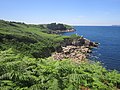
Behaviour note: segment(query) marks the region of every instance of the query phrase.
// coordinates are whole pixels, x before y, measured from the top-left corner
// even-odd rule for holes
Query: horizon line
[[[0,19],[1,20],[12,22],[19,22],[27,24],[36,24],[34,25],[45,24],[56,23],[67,24],[65,25],[76,26],[120,26],[120,24],[112,24],[106,25],[108,24],[104,25],[102,25],[100,24],[101,25],[96,24],[98,25],[92,24],[94,25],[88,24],[72,24],[61,22],[50,22],[46,23],[48,22],[44,23],[40,23],[36,22],[38,23],[33,23],[24,21],[12,20],[10,20]]]

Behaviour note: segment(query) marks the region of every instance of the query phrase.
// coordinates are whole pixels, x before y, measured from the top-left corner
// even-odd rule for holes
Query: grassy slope
[[[38,41],[39,40],[41,40],[40,37],[43,38],[49,39],[47,38],[52,39],[59,37],[59,35],[51,34],[53,35],[44,33],[42,32],[47,31],[47,28],[40,28],[39,26],[35,25],[29,25],[20,23],[8,22],[4,21],[0,21],[0,33],[3,34],[1,33],[5,34],[9,34],[22,36],[26,36],[30,38],[34,38]]]
[[[36,57],[43,57],[48,56],[52,53],[51,52],[55,51],[56,47],[59,47],[60,43],[61,42],[65,39],[63,38],[67,38],[67,36],[62,36],[54,34],[50,34],[44,33],[48,31],[48,29],[46,28],[40,27],[40,25],[29,25],[22,23],[11,22],[0,20],[0,38],[1,42],[0,47],[1,47],[0,49],[3,50],[10,48],[10,47],[14,49],[18,52],[22,52],[23,54],[30,55]],[[43,51],[47,51],[44,53],[43,55]]]

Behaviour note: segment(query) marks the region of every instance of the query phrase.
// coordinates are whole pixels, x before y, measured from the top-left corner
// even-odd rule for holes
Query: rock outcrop
[[[66,46],[70,45],[77,46],[83,46],[91,48],[92,47],[97,47],[98,45],[98,43],[94,42],[91,41],[85,38],[81,37],[79,38],[73,38],[75,39],[68,38],[64,39],[64,42],[60,44],[62,45],[60,46]]]
[[[85,62],[86,61],[88,56],[90,55],[88,54],[92,52],[91,49],[93,47],[97,47],[98,45],[98,43],[92,42],[89,40],[82,37],[80,38],[75,39],[71,40],[71,39],[66,40],[68,39],[64,40],[67,41],[61,44],[62,46],[61,45],[62,49],[61,52],[56,52],[52,55],[55,60],[61,60],[67,58],[68,58],[76,62],[80,63],[81,62]]]

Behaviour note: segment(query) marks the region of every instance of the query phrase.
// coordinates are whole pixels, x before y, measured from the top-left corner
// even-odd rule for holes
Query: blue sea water
[[[115,69],[119,71],[120,71],[120,27],[114,26],[75,26],[74,28],[77,30],[74,32],[63,33],[63,35],[67,35],[68,36],[72,34],[84,35],[82,36],[92,41],[100,43],[99,47],[97,49],[93,49],[93,51],[91,55],[92,56],[91,59],[93,60],[97,60],[103,63],[103,64],[106,68],[111,70]]]

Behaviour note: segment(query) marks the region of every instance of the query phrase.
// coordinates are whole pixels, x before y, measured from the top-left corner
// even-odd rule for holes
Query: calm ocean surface
[[[99,47],[97,49],[93,49],[93,53],[91,55],[91,59],[94,60],[98,60],[103,63],[104,66],[108,69],[115,69],[120,71],[120,27],[110,26],[75,26],[76,31],[75,32],[63,33],[63,35],[68,35],[68,36],[72,34],[76,34],[77,33],[79,35],[84,35],[82,36],[92,41],[94,41],[100,43]]]

